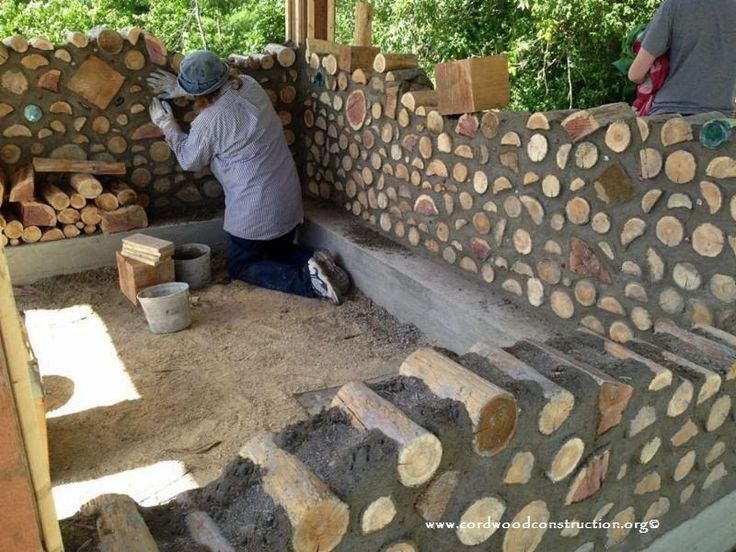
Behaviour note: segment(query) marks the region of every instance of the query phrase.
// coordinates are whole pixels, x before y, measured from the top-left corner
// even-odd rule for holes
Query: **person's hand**
[[[162,99],[172,99],[182,97],[190,97],[181,87],[178,83],[177,77],[173,74],[159,69],[149,75],[146,80],[149,87]]]
[[[149,108],[149,112],[152,122],[157,126],[163,130],[168,126],[173,125],[178,126],[170,105],[166,102],[156,97],[154,97]]]

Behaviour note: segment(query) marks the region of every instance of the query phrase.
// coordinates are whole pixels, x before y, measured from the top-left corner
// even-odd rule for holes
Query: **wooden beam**
[[[294,10],[294,0],[285,0],[285,42],[294,41],[294,28],[293,24]]]
[[[50,158],[34,157],[32,162],[34,171],[40,173],[56,172],[69,173],[79,173],[103,175],[125,175],[127,171],[124,163],[120,162],[90,161],[81,161],[65,159],[54,159]]]
[[[359,46],[372,46],[372,33],[373,11],[373,4],[366,2],[358,2],[355,6],[355,16],[354,45]]]
[[[336,5],[335,0],[327,0],[327,19],[326,40],[335,42],[336,30]]]

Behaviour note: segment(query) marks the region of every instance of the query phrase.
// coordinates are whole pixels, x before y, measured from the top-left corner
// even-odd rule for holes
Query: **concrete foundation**
[[[520,301],[512,302],[511,296],[489,288],[476,281],[464,278],[460,272],[435,259],[423,256],[387,239],[354,218],[323,204],[309,203],[306,205],[307,221],[301,239],[312,247],[323,247],[329,249],[350,273],[356,286],[377,303],[402,321],[414,324],[439,345],[459,353],[465,352],[477,342],[485,342],[500,346],[510,345],[524,336],[543,340],[551,337],[565,325],[537,311],[532,314],[519,306]]]
[[[731,493],[703,510],[699,515],[684,523],[662,536],[646,549],[647,552],[666,552],[677,551],[702,552],[730,552],[736,549],[736,524],[734,524],[734,512],[736,508],[736,493]]]
[[[120,250],[122,239],[141,230],[124,233],[106,234],[6,248],[13,285],[27,285],[42,279],[63,274],[70,274],[107,266],[115,266],[115,252]],[[224,235],[222,229],[223,221],[220,217],[205,221],[181,222],[153,226],[142,230],[146,234],[168,240],[178,244],[189,243],[202,243],[210,246],[216,250],[222,250]]]

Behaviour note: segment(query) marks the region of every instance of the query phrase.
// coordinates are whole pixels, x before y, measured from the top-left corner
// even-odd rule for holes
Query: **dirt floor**
[[[115,269],[105,269],[50,279],[18,291],[16,299],[21,310],[66,308],[88,304],[103,321],[115,349],[140,398],[48,419],[53,485],[89,480],[167,460],[182,461],[198,484],[203,485],[216,478],[250,436],[261,430],[276,430],[307,416],[294,394],[335,386],[353,379],[363,380],[396,373],[402,360],[422,343],[423,337],[414,327],[401,324],[365,297],[354,293],[340,308],[326,302],[267,291],[226,279],[222,259],[216,259],[212,287],[193,293],[193,327],[183,332],[162,336],[149,333],[142,311],[128,302],[118,289]],[[45,369],[44,357],[74,346],[74,355],[85,355],[84,348],[65,339],[62,328],[29,329],[31,341],[52,340],[52,350],[38,356],[47,391],[47,411],[62,407],[74,391],[74,383]]]

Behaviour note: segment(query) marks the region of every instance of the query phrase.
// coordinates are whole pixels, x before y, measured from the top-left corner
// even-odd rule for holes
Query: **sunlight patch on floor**
[[[143,506],[154,506],[169,501],[180,493],[193,489],[199,486],[183,463],[176,461],[163,461],[152,465],[128,470],[93,480],[57,485],[52,490],[59,519],[70,517],[76,513],[83,504],[100,495],[110,493],[127,494]]]
[[[74,385],[73,393],[67,402],[47,415],[48,418],[60,417],[94,408],[114,405],[123,401],[141,399],[131,380],[102,319],[89,305],[76,305],[72,307],[55,310],[28,310],[25,314],[25,321],[32,347],[39,363],[39,368],[42,376],[61,376],[71,379]]]

